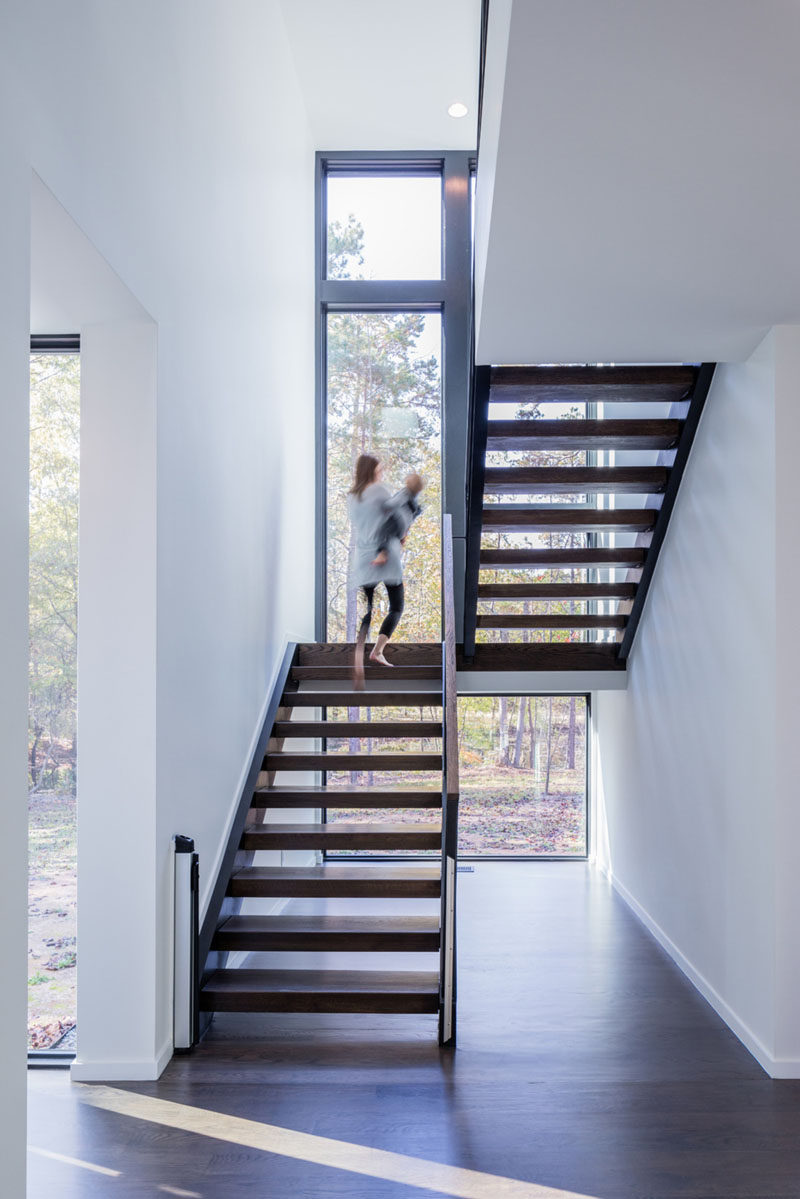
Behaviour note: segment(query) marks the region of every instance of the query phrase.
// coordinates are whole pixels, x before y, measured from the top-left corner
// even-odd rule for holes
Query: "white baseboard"
[[[598,863],[597,867],[609,880],[614,889],[638,919],[659,943],[685,975],[752,1055],[769,1076],[776,1079],[800,1078],[800,1059],[774,1058],[759,1039],[716,990],[713,986],[691,962],[612,871]]]
[[[173,1047],[171,1037],[162,1047],[157,1056],[151,1059],[144,1059],[133,1061],[97,1061],[85,1060],[78,1057],[72,1062],[70,1069],[70,1077],[73,1082],[154,1081],[160,1077],[173,1055]]]

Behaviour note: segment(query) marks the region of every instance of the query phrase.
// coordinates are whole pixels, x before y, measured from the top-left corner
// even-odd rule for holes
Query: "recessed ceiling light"
[[[454,118],[461,118],[467,115],[468,109],[466,105],[461,102],[455,102],[448,107],[448,114]]]

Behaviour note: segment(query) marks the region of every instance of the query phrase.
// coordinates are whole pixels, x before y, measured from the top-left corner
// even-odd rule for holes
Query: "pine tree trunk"
[[[514,750],[513,763],[514,767],[519,769],[521,765],[525,717],[526,697],[520,697]]]
[[[535,771],[536,724],[536,705],[539,701],[534,698],[534,708],[532,710],[530,697],[528,700],[528,721],[530,741],[530,770]]]
[[[576,697],[570,697],[568,738],[567,753],[567,765],[569,770],[575,770],[576,744]]]
[[[509,743],[508,734],[508,702],[507,697],[501,695],[499,705],[499,764],[502,766],[508,766]]]
[[[29,762],[30,778],[32,791],[37,788],[39,780],[38,748],[40,743],[42,730],[39,726],[34,726],[34,737],[30,747]]]
[[[552,758],[552,720],[553,698],[551,695],[548,699],[548,717],[547,732],[546,765],[545,795],[550,795],[551,764]]]

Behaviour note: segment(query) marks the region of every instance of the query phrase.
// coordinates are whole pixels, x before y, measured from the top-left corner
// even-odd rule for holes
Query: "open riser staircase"
[[[454,1043],[455,985],[454,921],[458,786],[455,723],[455,647],[452,599],[452,554],[446,547],[445,564],[449,569],[449,633],[443,644],[390,645],[386,654],[393,667],[367,665],[365,691],[352,690],[353,645],[316,644],[292,646],[287,654],[257,756],[201,939],[202,976],[198,1001],[203,1012],[324,1012],[438,1014],[440,1043]],[[324,852],[361,850],[401,854],[405,860],[364,863],[324,859]],[[353,954],[393,954],[392,968],[352,968]],[[319,968],[283,967],[281,955],[321,955]],[[428,969],[403,968],[403,956],[427,954]],[[268,901],[269,914],[254,914],[241,910],[250,901]],[[260,865],[254,856],[263,850],[280,856],[280,864]],[[331,775],[358,771],[357,782],[331,783]],[[253,955],[270,955],[268,969],[249,963]],[[304,865],[288,864],[288,857],[309,857]],[[364,781],[373,775],[385,780],[375,785]]]
[[[464,653],[466,662],[498,666],[516,656],[510,646],[477,644],[478,630],[491,630],[505,642],[516,640],[518,669],[621,669],[627,660],[714,370],[714,364],[665,366],[499,366],[476,368],[470,454]]]

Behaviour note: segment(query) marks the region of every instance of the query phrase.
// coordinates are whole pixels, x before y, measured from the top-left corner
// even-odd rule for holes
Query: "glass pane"
[[[31,1049],[75,1048],[61,1039],[70,1036],[76,1020],[76,713],[79,429],[80,415],[79,354],[35,354],[31,356],[30,523],[29,856],[29,978],[28,1035]]]
[[[437,808],[360,809],[328,807],[327,823],[344,824],[386,824],[410,826],[416,832],[431,831],[431,843],[425,848],[412,851],[401,849],[327,851],[327,857],[399,857],[416,856],[440,858],[441,854],[441,810]],[[389,772],[330,771],[326,775],[327,789],[334,796],[337,789],[357,785],[392,790],[440,789],[441,773],[425,771]],[[326,753],[442,753],[441,736],[430,735],[424,738],[407,736],[371,738],[327,738]],[[383,724],[424,721],[434,726],[441,721],[441,709],[412,707],[384,708],[329,708],[326,713],[329,721],[368,721]]]
[[[337,313],[328,316],[327,548],[328,640],[355,642],[358,614],[358,596],[348,577],[354,542],[347,514],[347,494],[353,482],[356,461],[363,452],[380,458],[390,490],[399,489],[410,472],[419,472],[427,483],[420,497],[423,510],[409,530],[404,553],[405,609],[394,639],[405,642],[441,640],[440,588],[441,438],[441,315],[437,313]],[[386,609],[385,587],[378,587],[372,630],[373,640]]]
[[[596,614],[597,602],[562,597],[537,601],[528,599],[479,601],[479,614],[499,620],[510,615],[522,618],[552,617],[564,625],[570,618]],[[487,550],[544,549],[568,550],[589,548],[598,534],[566,529],[543,532],[483,531],[481,547]],[[592,452],[579,447],[571,449],[493,450],[486,454],[487,467],[579,467],[593,464]],[[585,403],[566,404],[549,402],[495,403],[490,406],[490,420],[584,420],[594,414]],[[572,565],[561,568],[481,570],[481,583],[522,584],[530,582],[549,584],[568,584],[594,581],[590,570]],[[596,640],[598,631],[571,627],[523,629],[483,627],[478,632],[477,641],[552,642]],[[485,496],[485,504],[533,506],[542,505],[596,507],[596,497],[585,493],[541,494],[496,491]],[[616,600],[606,606],[615,609]]]
[[[374,176],[331,175],[327,179],[327,275],[328,279],[381,280],[440,279],[442,274],[442,183],[439,175],[411,176],[394,175]]]
[[[587,705],[585,696],[460,697],[459,701],[460,776],[459,852],[468,856],[582,856],[586,854],[586,760]]]

